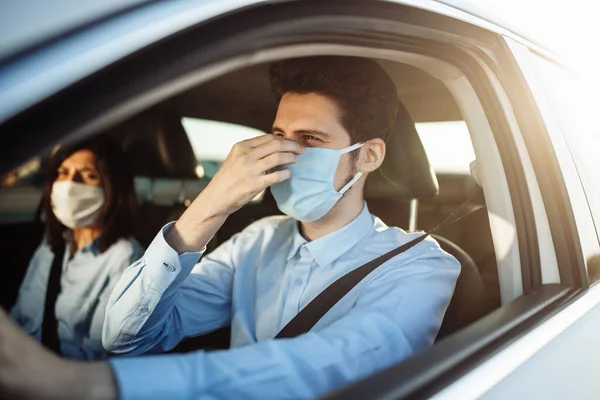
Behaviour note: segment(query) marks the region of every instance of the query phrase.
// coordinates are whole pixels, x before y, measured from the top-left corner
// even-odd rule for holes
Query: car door
[[[492,398],[597,398],[600,387],[589,370],[600,361],[600,353],[596,352],[594,335],[600,319],[599,290],[597,286],[588,287],[597,280],[598,240],[596,219],[598,179],[592,176],[598,162],[591,147],[597,142],[597,129],[592,121],[590,89],[585,87],[583,79],[553,55],[522,38],[509,35],[500,37],[502,44],[484,58],[508,97],[500,100],[509,102],[514,111],[519,152],[528,156],[520,160],[526,173],[539,244],[540,271],[529,271],[530,292],[510,304],[516,306],[529,297],[542,295],[545,290],[571,288],[530,315],[530,327],[505,325],[504,329],[513,329],[516,335],[512,341],[504,341],[492,356],[478,362],[475,357],[462,357],[461,352],[480,340],[475,331],[483,328],[484,320],[405,363],[337,393],[333,398],[424,398],[449,399]],[[507,316],[497,313],[486,318]],[[565,301],[556,303],[561,296]]]

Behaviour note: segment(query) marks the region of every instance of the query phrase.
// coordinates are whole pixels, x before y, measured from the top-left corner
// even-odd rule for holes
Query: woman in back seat
[[[60,148],[51,158],[44,187],[43,202],[46,230],[45,237],[30,261],[27,273],[21,286],[16,304],[11,312],[12,318],[29,333],[51,350],[67,358],[91,360],[105,358],[107,354],[100,343],[106,305],[113,287],[123,270],[143,255],[143,248],[130,236],[133,225],[132,220],[135,207],[135,195],[132,175],[120,146],[105,138],[97,138],[68,147]]]

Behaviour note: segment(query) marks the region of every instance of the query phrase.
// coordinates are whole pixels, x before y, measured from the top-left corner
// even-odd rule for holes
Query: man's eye
[[[273,133],[273,135],[277,137],[284,138],[284,135],[281,133]]]
[[[306,135],[305,134],[304,139],[308,141],[313,141],[322,142],[322,140],[311,135]]]
[[[67,175],[68,174],[67,170],[61,169],[59,169],[57,174],[59,177],[63,177]]]

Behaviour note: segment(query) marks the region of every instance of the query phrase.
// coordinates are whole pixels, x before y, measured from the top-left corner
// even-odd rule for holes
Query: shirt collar
[[[81,248],[78,252],[86,253],[91,252],[93,256],[98,256],[100,253],[99,246],[100,236],[95,239]],[[65,230],[63,233],[63,238],[68,249],[70,255],[70,249],[73,244],[72,241],[72,230]]]
[[[373,219],[365,202],[361,213],[353,220],[343,227],[327,235],[313,241],[309,242],[299,233],[298,223],[294,224],[293,238],[287,259],[289,260],[296,255],[302,245],[305,244],[310,253],[321,267],[325,267],[335,261],[342,255],[348,251],[370,233],[373,227]]]
[[[93,256],[97,256],[100,254],[99,247],[99,243],[100,237],[98,237],[91,242],[84,246],[81,250],[84,253],[88,252],[88,251],[92,253]]]

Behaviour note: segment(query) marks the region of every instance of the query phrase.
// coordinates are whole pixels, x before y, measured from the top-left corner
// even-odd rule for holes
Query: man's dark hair
[[[105,203],[99,218],[102,234],[99,239],[98,251],[103,252],[120,239],[131,235],[134,223],[134,215],[136,204],[133,176],[124,153],[119,145],[105,137],[98,137],[69,146],[61,147],[50,158],[44,185],[43,198],[43,207],[45,218],[48,242],[51,248],[55,250],[64,245],[63,232],[68,229],[58,221],[52,210],[51,199],[52,186],[58,175],[58,170],[63,161],[76,152],[82,150],[88,150],[96,155],[96,167],[102,179],[102,184],[105,194]]]
[[[374,61],[366,58],[337,56],[319,56],[279,61],[271,65],[269,71],[272,90],[279,102],[285,93],[295,93],[299,94],[314,93],[324,95],[337,103],[341,113],[341,124],[349,133],[352,143],[356,143],[375,138],[387,139],[394,124],[397,109],[398,99],[395,85],[381,66]]]

